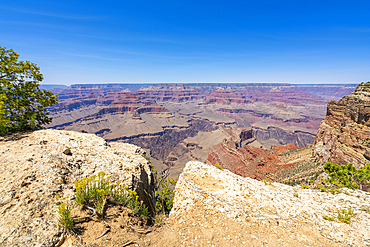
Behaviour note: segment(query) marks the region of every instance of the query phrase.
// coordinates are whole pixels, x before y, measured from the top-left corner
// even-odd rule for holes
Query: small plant
[[[368,208],[365,207],[360,209],[362,210],[360,211],[363,211],[370,214],[370,207],[366,207]]]
[[[322,192],[327,192],[328,189],[323,185],[321,184],[319,184],[318,187]]]
[[[337,210],[338,214],[338,218],[341,222],[345,223],[350,224],[349,220],[354,216],[354,212],[352,208],[348,208],[350,209],[343,209]]]
[[[269,186],[272,182],[272,180],[270,179],[265,179],[262,181],[266,184],[265,185],[269,184]]]
[[[294,196],[298,198],[299,197],[298,193],[294,193]]]
[[[307,186],[309,185],[303,184],[301,186],[302,189],[309,189],[311,187]]]
[[[171,178],[168,178],[168,173],[160,177],[158,177],[158,171],[154,169],[154,168],[151,164],[151,170],[154,175],[155,179],[155,188],[156,208],[156,212],[158,213],[165,214],[169,214],[173,206],[174,194],[175,185],[178,182]]]
[[[335,217],[328,216],[326,215],[321,216],[323,217],[323,219],[330,221],[334,221],[335,219]]]
[[[215,165],[218,169],[223,170],[223,167],[217,163]]]
[[[341,209],[339,210],[337,209],[338,216],[336,217],[332,217],[325,215],[323,215],[323,218],[326,220],[333,221],[337,218],[340,221],[347,224],[350,224],[350,219],[355,216],[354,212],[355,211],[351,208],[347,209]]]
[[[131,207],[133,211],[135,216],[143,215],[149,218],[149,212],[147,207],[143,203],[143,201],[139,201],[138,198],[137,193],[129,189],[125,186],[120,184],[119,182],[113,183],[109,180],[109,176],[105,177],[105,172],[99,172],[98,176],[94,175],[90,177],[82,179],[76,182],[75,183],[76,191],[76,195],[75,199],[77,204],[83,205],[89,203],[91,200],[94,201],[95,210],[100,214],[103,210],[106,202],[106,198],[110,197],[120,204],[122,205]]]
[[[61,198],[58,196],[55,198],[58,200],[63,200],[63,202],[59,204],[58,208],[59,218],[59,224],[61,228],[65,231],[69,230],[69,229],[73,228],[74,224],[74,222],[72,218],[71,217],[71,208],[68,203],[67,199],[68,199],[67,197],[63,198]]]

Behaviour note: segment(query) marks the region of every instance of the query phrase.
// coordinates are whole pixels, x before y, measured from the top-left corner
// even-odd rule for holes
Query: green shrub
[[[323,191],[323,187],[333,193],[339,192],[339,189],[344,187],[352,189],[362,189],[362,183],[366,183],[370,184],[370,163],[358,169],[355,168],[352,163],[344,165],[333,164],[328,162],[324,167],[324,171],[329,175],[327,179],[322,179],[323,185],[318,187]]]
[[[71,208],[68,203],[67,198],[61,198],[58,196],[57,195],[57,200],[62,199],[60,200],[64,200],[58,205],[59,223],[60,227],[65,231],[70,229],[73,228],[74,224],[74,222],[72,218],[71,217]]]
[[[311,187],[307,186],[309,185],[303,184],[301,186],[302,189],[309,189]]]
[[[326,215],[321,216],[323,217],[323,219],[330,221],[334,221],[335,219],[335,217],[331,217]]]
[[[218,169],[223,170],[223,167],[217,163],[215,165]]]
[[[156,213],[169,214],[173,206],[174,194],[175,185],[178,182],[171,178],[168,178],[168,173],[162,176],[158,176],[158,171],[153,169],[155,168],[151,164],[151,169],[153,174],[155,178],[155,189],[156,209]]]
[[[171,178],[167,178],[165,179],[160,181],[159,184],[158,188],[155,192],[156,202],[156,208],[157,212],[163,211],[167,214],[170,212],[173,206],[174,194],[174,188],[176,184],[175,180]]]
[[[370,207],[366,207],[368,208],[365,207],[360,209],[362,210],[360,211],[363,211],[370,214]]]
[[[350,209],[343,209],[337,210],[338,214],[338,218],[341,222],[345,223],[350,224],[349,220],[354,216],[354,212],[352,208],[348,208]]]
[[[265,185],[273,183],[272,182],[272,180],[270,179],[265,179],[262,181],[266,184]]]
[[[294,196],[298,198],[299,197],[298,193],[294,193]]]
[[[105,172],[99,172],[98,176],[94,175],[90,177],[82,179],[76,182],[75,183],[76,191],[76,195],[75,199],[77,204],[83,205],[89,203],[90,199],[94,201],[95,210],[100,214],[104,208],[105,201],[108,196],[115,200],[119,204],[132,208],[134,215],[138,216],[141,215],[148,217],[150,216],[148,209],[143,203],[143,201],[139,201],[138,198],[137,193],[129,189],[125,186],[120,184],[119,182],[113,184],[109,179],[109,177],[105,177]]]
[[[347,209],[341,209],[339,210],[337,209],[338,216],[336,217],[330,217],[326,215],[323,215],[323,217],[325,220],[334,221],[336,218],[340,221],[347,224],[350,224],[350,219],[355,216],[354,212],[355,211],[351,208]]]

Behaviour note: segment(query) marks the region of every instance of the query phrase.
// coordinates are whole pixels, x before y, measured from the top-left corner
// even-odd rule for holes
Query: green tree
[[[324,171],[329,175],[326,179],[323,179],[324,185],[330,189],[332,188],[336,189],[346,187],[352,189],[362,189],[364,184],[370,184],[370,163],[358,169],[355,168],[352,163],[344,165],[333,164],[328,162],[324,167]]]
[[[52,119],[48,115],[46,107],[53,105],[57,102],[57,97],[50,91],[44,90],[40,90],[39,83],[43,80],[43,76],[40,72],[40,68],[35,64],[29,61],[18,61],[19,55],[11,49],[7,50],[6,47],[0,47],[0,82],[1,86],[0,91],[0,133],[12,132],[22,130],[35,129],[39,128],[44,124],[50,123]]]

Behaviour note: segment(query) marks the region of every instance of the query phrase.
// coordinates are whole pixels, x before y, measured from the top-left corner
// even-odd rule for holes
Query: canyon
[[[328,100],[337,100],[353,91],[358,86],[353,84],[345,85],[305,85],[283,84],[193,83],[195,84],[119,84],[73,85],[59,92],[59,103],[49,109],[54,122],[45,127],[63,130],[85,131],[102,137],[109,142],[114,141],[130,143],[143,147],[157,170],[164,171],[169,169],[172,177],[177,178],[188,160],[193,160],[213,162],[215,160],[208,160],[209,152],[215,154],[214,150],[219,150],[215,146],[235,140],[235,133],[250,130],[254,139],[248,144],[255,148],[261,148],[265,150],[270,150],[272,146],[291,144],[297,147],[303,147],[312,145],[321,122],[325,117]]]
[[[256,246],[264,245],[279,246],[370,246],[369,233],[370,219],[369,208],[370,192],[343,188],[337,193],[322,192],[308,180],[318,180],[322,173],[322,163],[327,161],[342,164],[352,161],[357,168],[368,162],[370,133],[369,112],[370,82],[358,85],[353,92],[337,101],[330,101],[327,106],[327,112],[313,141],[311,135],[311,130],[304,125],[271,126],[263,122],[256,122],[247,127],[238,125],[236,119],[206,112],[212,109],[237,105],[247,107],[249,103],[241,102],[237,94],[226,93],[225,100],[219,100],[226,89],[216,89],[214,96],[197,99],[197,103],[183,101],[182,95],[171,97],[165,102],[159,101],[140,91],[107,92],[106,95],[90,94],[61,101],[54,109],[54,114],[60,112],[71,113],[70,117],[60,115],[58,128],[80,127],[80,132],[50,129],[10,134],[0,138],[0,230],[0,245],[13,246],[31,245],[35,246],[56,245],[62,237],[58,223],[57,200],[54,196],[59,195],[73,205],[72,216],[76,221],[75,233],[66,235],[60,246],[95,245],[111,246],[133,244],[141,246],[217,245]],[[172,210],[159,224],[150,225],[133,216],[131,210],[113,203],[106,208],[104,220],[81,222],[77,221],[85,212],[74,203],[75,191],[74,182],[103,171],[115,182],[119,182],[134,190],[153,215],[155,202],[154,176],[146,149],[165,167],[162,171],[173,170],[172,176],[178,175]],[[108,125],[98,124],[101,119],[112,124],[92,134],[87,133]],[[347,222],[341,220],[341,212],[352,212]],[[188,111],[191,107],[181,108],[176,104],[185,104],[204,111]],[[141,147],[122,142],[138,142]],[[178,165],[188,158],[184,166]],[[89,115],[82,109],[90,109]],[[106,231],[107,223],[110,230]]]
[[[299,186],[290,186],[275,182],[266,184],[255,179],[238,176],[227,169],[222,169],[196,161],[187,162],[176,185],[173,208],[168,216],[164,216],[161,222],[153,225],[144,223],[140,217],[134,217],[129,208],[109,202],[104,213],[104,218],[99,220],[78,221],[82,218],[86,218],[86,211],[75,203],[75,181],[104,171],[111,181],[123,183],[136,192],[141,200],[153,211],[154,202],[153,174],[143,149],[131,144],[107,141],[93,134],[48,129],[30,132],[16,133],[0,138],[0,246],[7,246],[112,246],[132,244],[139,246],[228,246],[232,245],[237,246],[369,246],[369,232],[370,220],[369,207],[370,193],[359,190],[347,190],[335,195],[315,189],[306,189]],[[56,194],[73,206],[71,216],[76,221],[72,233],[66,235],[63,241],[59,242],[63,235],[59,224],[58,201]],[[337,210],[351,209],[355,212],[348,225],[337,218]],[[274,154],[293,152],[298,149],[289,143],[285,148],[273,148]],[[244,141],[250,139],[251,131],[243,131],[238,132]],[[328,215],[335,220],[325,220]],[[108,223],[111,231],[105,231]],[[250,147],[249,152],[257,151]]]

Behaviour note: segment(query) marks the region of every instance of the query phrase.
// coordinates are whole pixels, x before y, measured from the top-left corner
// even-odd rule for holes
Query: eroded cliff
[[[370,82],[360,84],[352,93],[344,97],[338,101],[329,101],[327,108],[327,114],[325,119],[321,124],[315,139],[314,146],[315,155],[322,163],[329,162],[342,165],[352,162],[356,167],[360,167],[370,162]]]

